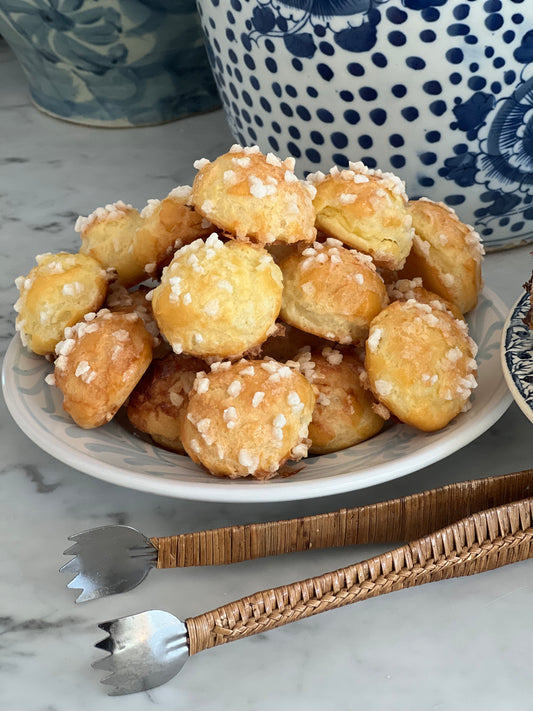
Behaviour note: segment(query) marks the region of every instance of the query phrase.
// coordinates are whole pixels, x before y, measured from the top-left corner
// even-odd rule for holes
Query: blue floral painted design
[[[514,53],[515,59],[525,65],[515,84],[511,88],[511,93],[496,100],[494,95],[482,91],[474,92],[468,99],[457,104],[453,111],[457,120],[451,124],[452,130],[465,133],[465,138],[477,148],[446,159],[439,173],[462,188],[478,185],[486,186],[486,190],[482,195],[483,205],[475,212],[481,228],[491,232],[491,225],[500,221],[502,217],[533,220],[533,31],[527,31]],[[456,147],[460,150],[465,143],[460,140]]]
[[[278,0],[268,0],[255,7],[252,18],[253,29],[248,36],[248,40],[257,40],[260,35],[267,37],[282,36],[286,47],[293,56],[300,58],[312,58],[317,50],[316,35],[322,34],[316,28],[324,23],[326,28],[333,31],[334,42],[340,47],[351,52],[362,52],[371,49],[375,45],[377,34],[376,28],[380,20],[380,14],[375,9],[390,0]],[[351,16],[361,15],[361,22],[335,31],[328,22],[328,18]],[[283,7],[302,11],[303,15],[296,17],[291,12],[284,12]]]
[[[495,101],[493,95],[482,92],[475,92],[468,100],[457,105],[453,110],[453,112],[457,119],[457,128],[464,131],[469,131],[474,130],[482,125],[487,115],[493,108]]]
[[[281,0],[281,4],[294,8],[307,11],[312,15],[320,17],[351,15],[366,12],[371,8],[374,0]]]
[[[247,40],[257,40],[260,35],[267,37],[282,36],[286,47],[297,58],[312,58],[317,50],[316,35],[324,34],[316,29],[329,30],[332,34],[333,42],[346,51],[357,53],[370,51],[375,45],[377,40],[377,29],[381,19],[380,7],[387,4],[390,0],[259,0],[258,5],[254,8],[252,21],[253,29],[247,36]],[[442,5],[448,0],[402,0],[402,5],[411,10],[423,10]],[[336,29],[330,20],[349,16],[353,19],[340,29]],[[302,15],[295,17],[291,12],[286,12],[287,8],[301,11]]]
[[[219,101],[202,40],[201,28],[194,0],[175,2],[168,0],[142,0],[89,2],[85,0],[4,0],[0,8],[0,30],[15,52],[28,79],[32,96],[36,104],[47,112],[66,119],[88,123],[111,125],[135,125],[164,122],[185,115],[215,108]]]

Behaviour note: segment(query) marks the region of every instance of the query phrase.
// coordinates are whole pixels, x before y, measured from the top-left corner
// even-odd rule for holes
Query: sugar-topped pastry
[[[111,420],[130,394],[152,360],[152,337],[146,329],[140,316],[135,313],[114,313],[102,308],[98,313],[86,314],[83,320],[65,330],[64,339],[57,344],[55,351],[54,373],[47,377],[47,382],[57,386],[63,393],[63,408],[81,428],[88,429],[98,427]]]
[[[116,270],[120,283],[127,287],[140,283],[146,277],[144,265],[138,263],[133,252],[133,247],[136,231],[142,222],[138,210],[120,200],[104,207],[99,207],[86,217],[79,217],[75,225],[75,230],[80,233],[81,242],[80,253],[88,254],[97,260],[102,266]]]
[[[330,238],[324,243],[317,242],[288,257],[280,263],[284,281],[283,298],[280,315],[282,320],[303,331],[343,344],[356,343],[366,337],[371,320],[389,303],[385,285],[369,256],[344,247],[340,241]]]
[[[348,169],[332,168],[328,175],[317,171],[306,178],[316,189],[316,195],[313,201],[316,213],[316,228],[328,235],[338,239],[348,246],[370,255],[378,266],[390,269],[398,269],[402,267],[411,248],[413,236],[410,216],[407,210],[407,198],[403,181],[394,174],[368,168],[362,162],[350,163]]]
[[[81,238],[80,254],[41,255],[29,276],[18,277],[17,328],[25,345],[54,362],[54,372],[45,379],[62,390],[65,410],[81,428],[94,428],[109,422],[123,404],[132,425],[159,445],[189,457],[216,477],[268,479],[277,475],[285,461],[348,448],[378,433],[388,418],[431,432],[470,407],[470,395],[476,383],[475,347],[462,314],[475,306],[481,285],[482,246],[478,235],[443,204],[424,199],[408,202],[403,181],[394,175],[359,163],[298,179],[293,158],[281,159],[254,146],[235,146],[214,160],[198,159],[193,185],[176,187],[163,199],[149,199],[141,212],[120,201],[103,206],[75,223]]]
[[[142,319],[146,328],[153,337],[153,348],[161,346],[161,341],[159,329],[153,313],[150,297],[146,297],[152,292],[150,288],[142,284],[132,290],[128,290],[118,282],[114,282],[110,284],[107,297],[105,303],[105,307],[114,312],[133,313],[137,313]],[[168,353],[168,344],[165,349]]]
[[[376,401],[365,386],[366,376],[363,365],[354,353],[329,347],[319,350],[306,348],[298,354],[296,360],[300,365],[300,370],[314,387],[317,397],[312,420],[309,426],[310,454],[320,454],[337,451],[357,444],[370,438],[380,431],[389,415],[388,410]]]
[[[312,199],[314,188],[300,181],[294,172],[294,159],[288,158],[283,162],[271,153],[264,156],[256,146],[243,148],[235,144],[229,152],[222,155],[212,162],[205,159],[195,162],[198,172],[194,180],[191,202],[196,210],[230,237],[262,244],[269,244],[277,241],[285,243],[310,242],[314,240],[316,233],[314,222],[315,217]]]
[[[161,284],[153,291],[152,308],[161,332],[169,342],[175,353],[185,353],[202,358],[213,357],[237,357],[262,343],[274,329],[282,298],[282,273],[267,251],[260,247],[247,243],[231,241],[224,243],[213,233],[205,242],[200,239],[180,249],[162,275]]]
[[[477,386],[476,345],[469,336],[466,322],[456,319],[447,311],[413,300],[393,302],[372,321],[366,345],[365,365],[370,387],[377,399],[401,421],[425,431],[436,431],[448,424],[455,416],[469,408],[469,400],[472,390]]]
[[[439,308],[442,310],[448,310],[455,318],[465,320],[458,307],[452,302],[425,288],[421,277],[416,277],[412,279],[400,279],[386,284],[389,297],[391,302],[396,300],[405,301],[412,299],[429,305],[434,308]]]
[[[175,251],[185,245],[200,237],[207,237],[213,230],[213,225],[188,205],[192,190],[191,186],[179,186],[171,191],[163,200],[153,199],[148,200],[147,204],[140,213],[141,220],[133,239],[133,255],[138,265],[143,266],[147,276],[157,277],[161,271],[171,260]]]
[[[86,313],[97,310],[101,307],[106,297],[108,286],[106,272],[96,260],[86,255],[61,252],[43,254],[36,257],[37,265],[31,269],[28,275],[17,277],[16,285],[19,290],[19,297],[13,308],[18,312],[16,327],[24,344],[35,353],[41,355],[53,354],[56,345],[63,337],[64,329],[77,323]]]
[[[409,201],[408,210],[412,217],[415,234],[412,249],[400,276],[411,278],[420,276],[425,287],[455,304],[464,315],[476,306],[482,286],[481,266],[484,250],[478,233],[470,226],[462,223],[453,209],[441,202],[434,202],[426,198]]]
[[[308,429],[315,403],[313,388],[303,375],[288,366],[273,360],[243,360],[233,363],[224,361],[211,365],[211,372],[199,374],[189,395],[187,414],[181,429],[182,442],[190,457],[216,476],[234,478],[250,476],[257,479],[268,479],[276,475],[281,465],[288,459],[298,460],[307,455],[308,445]]]
[[[170,353],[162,358],[154,360],[133,391],[128,401],[127,416],[133,426],[142,432],[150,435],[154,442],[168,449],[181,453],[185,452],[181,440],[180,433],[188,402],[188,396],[198,373],[207,369],[206,363],[193,357]]]

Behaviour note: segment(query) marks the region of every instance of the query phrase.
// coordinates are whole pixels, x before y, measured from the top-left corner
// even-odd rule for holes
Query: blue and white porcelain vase
[[[52,0],[0,0],[0,31],[14,51],[27,77],[32,99],[38,108],[56,117],[83,124],[118,127],[157,124],[218,107],[220,102],[207,59],[195,0]]]
[[[489,250],[513,246],[533,240],[533,0],[245,0],[198,0],[209,56],[232,133],[240,143],[258,143],[262,149],[296,157],[300,172],[327,170],[334,164],[346,166],[349,160],[363,160],[368,166],[396,172],[405,180],[410,197],[426,196],[453,206],[464,221],[475,225]]]

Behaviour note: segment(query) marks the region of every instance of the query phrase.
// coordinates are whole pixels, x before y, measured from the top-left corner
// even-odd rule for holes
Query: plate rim
[[[142,492],[175,498],[215,503],[260,503],[283,502],[316,498],[349,492],[381,484],[410,474],[445,458],[473,441],[498,421],[514,400],[505,377],[505,368],[496,388],[492,393],[479,418],[470,423],[466,430],[457,430],[453,436],[453,445],[450,441],[425,444],[417,451],[399,459],[380,463],[361,472],[349,471],[314,480],[300,480],[292,478],[265,481],[250,481],[248,486],[230,486],[227,481],[220,483],[215,479],[211,481],[187,482],[128,470],[115,464],[106,462],[86,452],[81,453],[62,442],[56,443],[57,438],[47,438],[44,431],[34,429],[28,423],[22,410],[21,397],[12,378],[8,378],[18,346],[16,333],[6,351],[2,366],[2,386],[5,402],[14,421],[29,439],[55,459],[83,473],[108,483]],[[483,294],[505,320],[507,309],[504,303],[492,290],[485,288]],[[497,360],[501,368],[501,358]]]
[[[524,291],[514,303],[505,320],[502,330],[500,353],[503,373],[505,381],[515,402],[530,421],[533,422],[533,406],[528,404],[517,384],[518,376],[513,371],[508,362],[508,341],[511,333],[516,330],[512,323],[515,317],[521,315],[526,301],[529,302],[530,296],[528,292]],[[527,328],[524,323],[525,330]]]

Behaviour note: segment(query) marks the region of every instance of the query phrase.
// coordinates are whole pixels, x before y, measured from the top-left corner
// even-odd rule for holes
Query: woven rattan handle
[[[445,526],[474,512],[518,500],[533,492],[533,469],[515,473],[457,483],[405,497],[366,506],[288,520],[228,527],[161,538],[152,538],[151,541],[158,551],[157,568],[165,568],[228,564],[291,552],[369,543],[407,541],[415,539]]]
[[[533,497],[476,513],[416,541],[365,561],[321,576],[260,592],[196,617],[186,619],[191,655],[211,647],[269,630],[313,615],[361,600],[397,590],[443,579],[474,574],[533,557]]]

